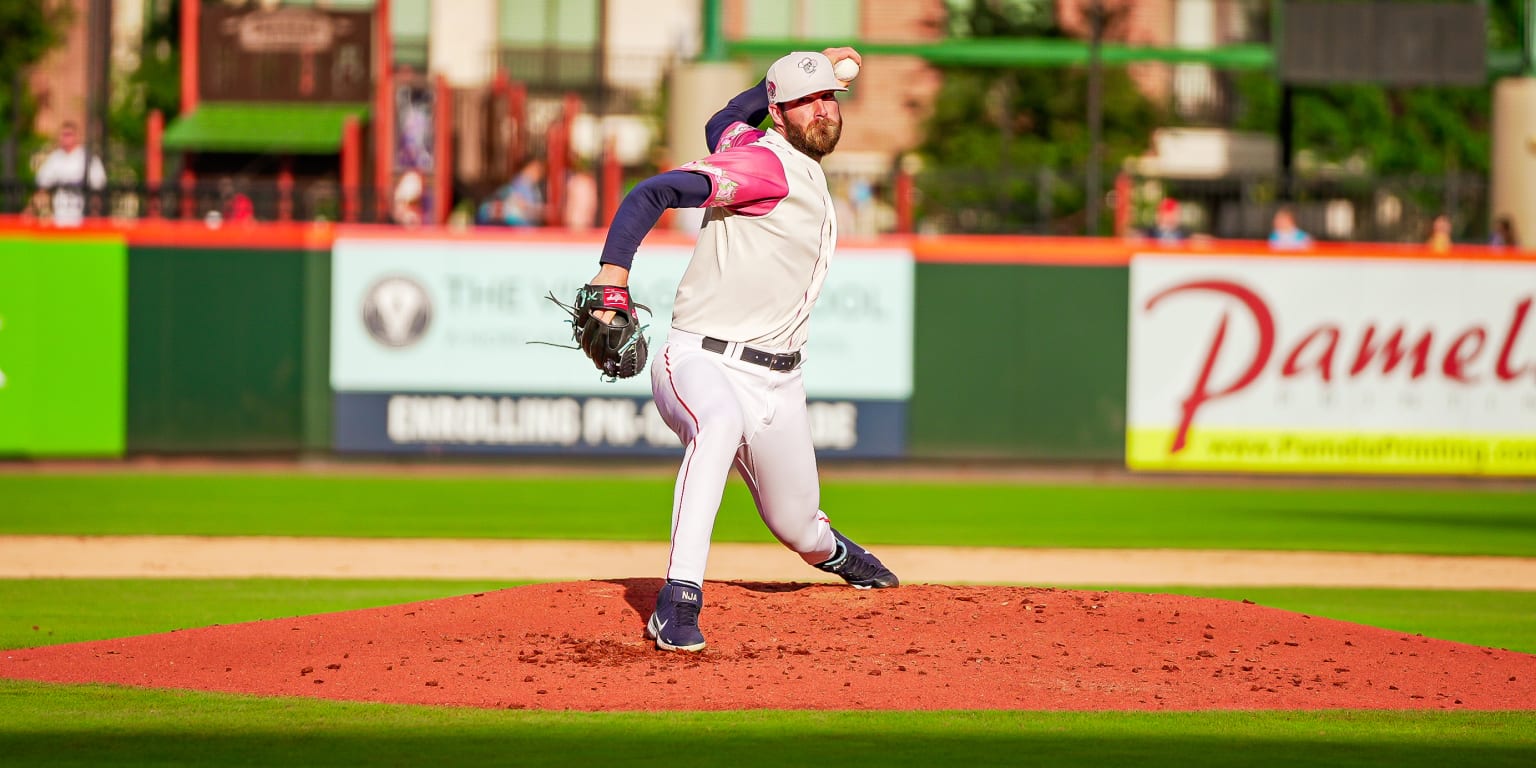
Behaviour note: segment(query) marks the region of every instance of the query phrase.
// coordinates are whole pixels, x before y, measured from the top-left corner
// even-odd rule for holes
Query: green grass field
[[[6,765],[95,766],[217,765],[221,766],[496,765],[541,766],[722,766],[764,768],[812,763],[903,767],[1033,765],[1185,767],[1369,765],[1444,768],[1448,766],[1527,766],[1536,750],[1536,719],[1525,713],[1263,712],[1139,713],[961,712],[907,713],[814,712],[608,713],[517,712],[326,702],[83,686],[48,686],[0,681],[0,746]]]
[[[1466,490],[1294,488],[1075,486],[836,481],[823,483],[823,509],[866,544],[1107,548],[1215,548],[1536,556],[1536,493]],[[672,478],[502,477],[72,474],[48,475],[0,474],[0,534],[145,534],[664,540],[672,495]],[[715,541],[772,541],[753,510],[744,485],[731,483],[715,531]]]
[[[0,765],[267,765],[572,764],[772,766],[805,761],[888,765],[1223,765],[1522,766],[1536,763],[1536,708],[1509,713],[1289,712],[1120,713],[964,712],[913,713],[777,712],[612,714],[491,711],[344,703],[0,681]],[[1192,547],[1536,556],[1536,503],[1529,494],[1478,491],[1273,489],[828,482],[823,505],[842,525],[860,530],[871,543],[1080,547]],[[671,494],[669,476],[650,479],[231,475],[40,475],[0,474],[0,534],[159,534],[660,539]],[[511,585],[486,583],[271,580],[47,580],[0,581],[0,647],[12,648],[414,601]],[[1473,643],[1536,652],[1536,592],[1484,592],[1170,587],[1168,591],[1247,599],[1276,607]],[[741,487],[732,486],[715,535],[719,541],[767,541]],[[614,508],[612,498],[635,498],[632,508]]]

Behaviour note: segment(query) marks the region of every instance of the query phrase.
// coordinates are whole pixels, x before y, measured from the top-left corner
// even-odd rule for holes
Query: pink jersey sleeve
[[[719,152],[734,148],[752,144],[765,135],[764,131],[750,126],[743,122],[737,121],[728,126],[722,134],[714,151]]]
[[[679,169],[697,172],[709,178],[712,186],[711,197],[702,207],[724,207],[741,214],[758,216],[768,214],[787,195],[788,186],[783,163],[769,148],[753,145],[764,133],[738,122],[726,130],[720,141],[720,150],[705,158],[683,164]]]

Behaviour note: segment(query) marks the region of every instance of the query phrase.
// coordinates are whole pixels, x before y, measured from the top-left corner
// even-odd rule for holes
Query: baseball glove
[[[648,340],[643,334],[646,326],[639,325],[636,309],[651,310],[647,306],[632,302],[627,287],[587,284],[577,291],[575,301],[570,305],[563,304],[551,294],[548,298],[570,314],[573,339],[601,373],[610,380],[634,377],[643,370],[648,356]],[[602,321],[593,313],[611,309],[614,314],[609,322]]]

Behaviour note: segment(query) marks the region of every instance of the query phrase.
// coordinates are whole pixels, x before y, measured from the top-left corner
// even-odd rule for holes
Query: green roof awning
[[[345,104],[257,103],[205,103],[189,115],[180,116],[172,122],[163,135],[163,148],[174,150],[251,153],[332,154],[338,152],[342,142],[342,132],[345,119],[353,114],[364,120],[369,112],[366,105]]]

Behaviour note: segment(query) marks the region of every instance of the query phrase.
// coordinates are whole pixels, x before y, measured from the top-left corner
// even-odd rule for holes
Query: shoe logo
[[[695,592],[681,591],[681,599],[691,602],[697,602],[699,599],[698,593]]]
[[[670,620],[664,620],[659,623],[656,630],[659,634],[666,626]]]

